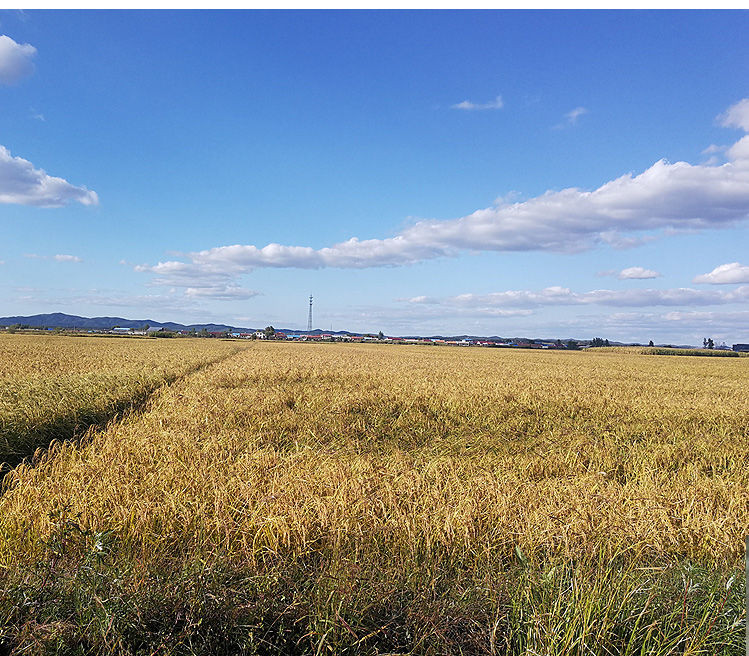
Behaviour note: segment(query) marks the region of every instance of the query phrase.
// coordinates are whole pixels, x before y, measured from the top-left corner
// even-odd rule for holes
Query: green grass
[[[627,557],[573,562],[530,563],[521,551],[499,571],[467,570],[458,562],[431,554],[428,568],[417,562],[409,569],[383,568],[383,561],[372,563],[309,554],[290,563],[270,560],[260,573],[219,558],[209,562],[165,563],[160,572],[129,559],[114,533],[90,533],[60,513],[57,530],[47,543],[48,557],[13,585],[0,590],[0,646],[21,653],[56,654],[366,654],[477,654],[671,656],[679,655],[736,656],[743,654],[744,608],[743,571],[716,571],[685,561],[672,561],[653,568],[636,568]]]
[[[643,355],[662,355],[685,356],[708,357],[740,357],[740,352],[709,349],[683,349],[655,347],[647,347],[640,350]]]

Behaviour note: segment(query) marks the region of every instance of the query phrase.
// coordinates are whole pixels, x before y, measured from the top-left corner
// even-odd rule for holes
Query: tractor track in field
[[[6,476],[21,464],[34,466],[48,451],[55,442],[79,442],[91,431],[102,430],[114,422],[120,422],[125,419],[145,412],[153,398],[162,390],[202,370],[230,359],[242,351],[242,347],[235,347],[231,351],[216,358],[196,364],[179,373],[166,376],[163,380],[156,384],[146,387],[129,397],[121,399],[105,410],[91,414],[82,421],[76,421],[71,430],[71,415],[63,415],[27,434],[33,447],[22,453],[0,453],[0,495],[7,489]]]

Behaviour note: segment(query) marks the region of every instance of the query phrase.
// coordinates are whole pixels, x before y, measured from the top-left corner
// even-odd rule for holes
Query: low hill
[[[90,318],[60,313],[51,313],[26,316],[0,317],[0,326],[7,326],[19,324],[37,328],[53,328],[99,330],[109,330],[116,326],[124,328],[140,328],[147,325],[153,328],[163,328],[174,331],[191,330],[225,331],[236,330],[249,331],[254,329],[233,327],[228,325],[211,323],[186,325],[173,322],[160,322],[150,319],[135,320],[118,317],[96,317]]]

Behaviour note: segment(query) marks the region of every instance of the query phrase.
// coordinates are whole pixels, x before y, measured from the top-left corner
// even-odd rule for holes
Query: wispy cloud
[[[41,121],[42,122],[46,122],[46,118],[45,117],[42,113],[38,112],[32,107],[31,109],[30,107],[30,116],[35,120]]]
[[[630,247],[667,234],[728,227],[749,219],[749,152],[733,149],[727,153],[731,160],[721,166],[701,165],[660,160],[638,175],[626,174],[591,191],[575,188],[547,192],[534,198],[516,202],[500,200],[493,206],[456,219],[419,221],[391,238],[360,240],[355,237],[322,249],[273,243],[263,246],[235,244],[185,254],[182,260],[171,260],[152,265],[140,265],[137,270],[154,274],[156,283],[196,288],[196,281],[210,280],[225,285],[258,267],[314,269],[329,267],[342,268],[361,268],[408,265],[435,258],[455,256],[465,252],[485,252],[542,251],[577,253],[599,246]]]
[[[82,258],[74,255],[66,254],[58,254],[50,256],[44,255],[35,254],[31,253],[32,254],[24,254],[24,257],[31,259],[36,259],[47,260],[65,263],[79,263],[83,262]]]
[[[725,127],[739,129],[749,133],[749,98],[745,98],[732,105],[727,111],[718,117],[719,123]],[[728,148],[726,153],[729,160],[749,161],[749,134]]]
[[[59,207],[74,202],[78,202],[84,205],[98,205],[98,197],[96,192],[89,190],[84,186],[79,187],[73,185],[62,178],[48,175],[44,170],[35,168],[31,162],[22,158],[12,156],[7,148],[0,146],[0,204],[17,204],[44,207]]]
[[[6,35],[0,35],[0,84],[10,85],[18,82],[25,77],[31,75],[34,71],[33,59],[37,52],[36,48],[29,44],[19,44]]]
[[[708,273],[699,275],[694,278],[693,282],[697,283],[718,284],[726,284],[749,283],[749,266],[740,264],[739,262],[734,262],[721,265],[717,267]]]
[[[451,108],[454,109],[469,111],[494,110],[502,109],[504,105],[502,97],[498,95],[494,100],[484,103],[475,103],[469,100],[465,100],[459,103],[452,105]]]
[[[214,285],[216,286],[194,287],[189,287],[185,289],[185,297],[196,299],[227,300],[245,300],[259,295],[259,292],[241,287],[236,285]]]
[[[749,98],[744,98],[731,106],[722,114],[717,118],[721,126],[741,129],[745,132],[749,132]]]
[[[730,147],[713,144],[702,150],[701,154],[708,156],[702,163],[706,165],[715,165],[723,161],[724,161],[725,153]]]
[[[563,121],[554,126],[555,129],[560,129],[576,125],[580,117],[590,112],[586,107],[578,106],[565,114]]]
[[[713,155],[719,153],[725,152],[728,148],[727,146],[723,146],[712,144],[707,147],[701,151],[701,154],[709,155]]]
[[[586,107],[579,106],[565,114],[565,118],[568,123],[573,125],[576,124],[580,117],[590,112]]]

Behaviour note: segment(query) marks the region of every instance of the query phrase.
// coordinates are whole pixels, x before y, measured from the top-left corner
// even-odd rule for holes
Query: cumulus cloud
[[[84,205],[98,205],[98,197],[95,191],[88,190],[85,186],[78,187],[71,184],[62,178],[49,176],[44,170],[35,168],[31,162],[22,158],[12,156],[7,148],[0,146],[0,204],[17,204],[44,207],[59,207],[74,202],[78,202]]]
[[[321,249],[272,243],[262,248],[252,245],[222,246],[188,254],[188,262],[169,261],[141,269],[160,275],[187,277],[248,272],[255,267],[286,267],[312,269],[328,267],[357,268],[403,265],[439,257],[454,256],[463,251],[533,251],[580,252],[602,244],[628,247],[641,242],[644,238],[635,234],[667,229],[697,229],[725,227],[749,218],[749,167],[743,168],[730,163],[717,167],[659,161],[639,176],[625,175],[590,192],[574,188],[553,192],[522,202],[496,205],[457,219],[420,221],[394,237],[364,240],[355,238]]]
[[[465,100],[459,103],[452,105],[451,108],[454,109],[470,111],[485,110],[494,110],[503,108],[504,104],[501,96],[498,95],[495,99],[486,103],[475,103],[469,100]]]
[[[518,307],[535,308],[550,306],[598,305],[614,307],[687,306],[706,306],[748,302],[749,298],[749,286],[743,286],[731,291],[696,290],[691,288],[610,290],[606,289],[593,290],[585,292],[575,292],[566,287],[552,286],[539,291],[527,290],[510,290],[479,295],[470,293],[443,298],[419,296],[406,300],[412,304],[439,305],[445,307],[501,308],[508,307]]]
[[[36,48],[29,44],[19,44],[6,35],[0,35],[0,83],[8,85],[17,83],[21,79],[30,75],[34,72],[34,68],[33,59],[37,52]]]
[[[608,276],[615,277],[621,280],[638,279],[652,279],[662,276],[659,272],[641,267],[637,266],[626,268],[620,271],[618,270],[607,270],[598,272],[596,275],[600,277],[606,277]]]
[[[661,273],[638,266],[623,269],[623,270],[618,273],[617,277],[622,280],[633,279],[651,279],[660,277]]]
[[[734,262],[721,265],[717,267],[708,273],[696,276],[692,281],[696,283],[721,284],[749,283],[749,266],[740,264],[739,262]]]
[[[727,152],[730,161],[718,166],[659,160],[642,173],[623,175],[590,191],[574,187],[546,193],[527,200],[500,199],[492,206],[458,218],[443,220],[431,219],[421,220],[392,237],[362,240],[355,237],[322,249],[273,243],[263,246],[235,244],[184,254],[183,259],[139,266],[138,270],[152,273],[167,284],[193,287],[196,280],[219,279],[225,284],[258,267],[314,269],[329,267],[360,268],[407,265],[435,258],[454,256],[464,252],[545,251],[575,253],[604,245],[620,248],[632,247],[663,235],[731,226],[749,219],[749,139],[748,135]]]

